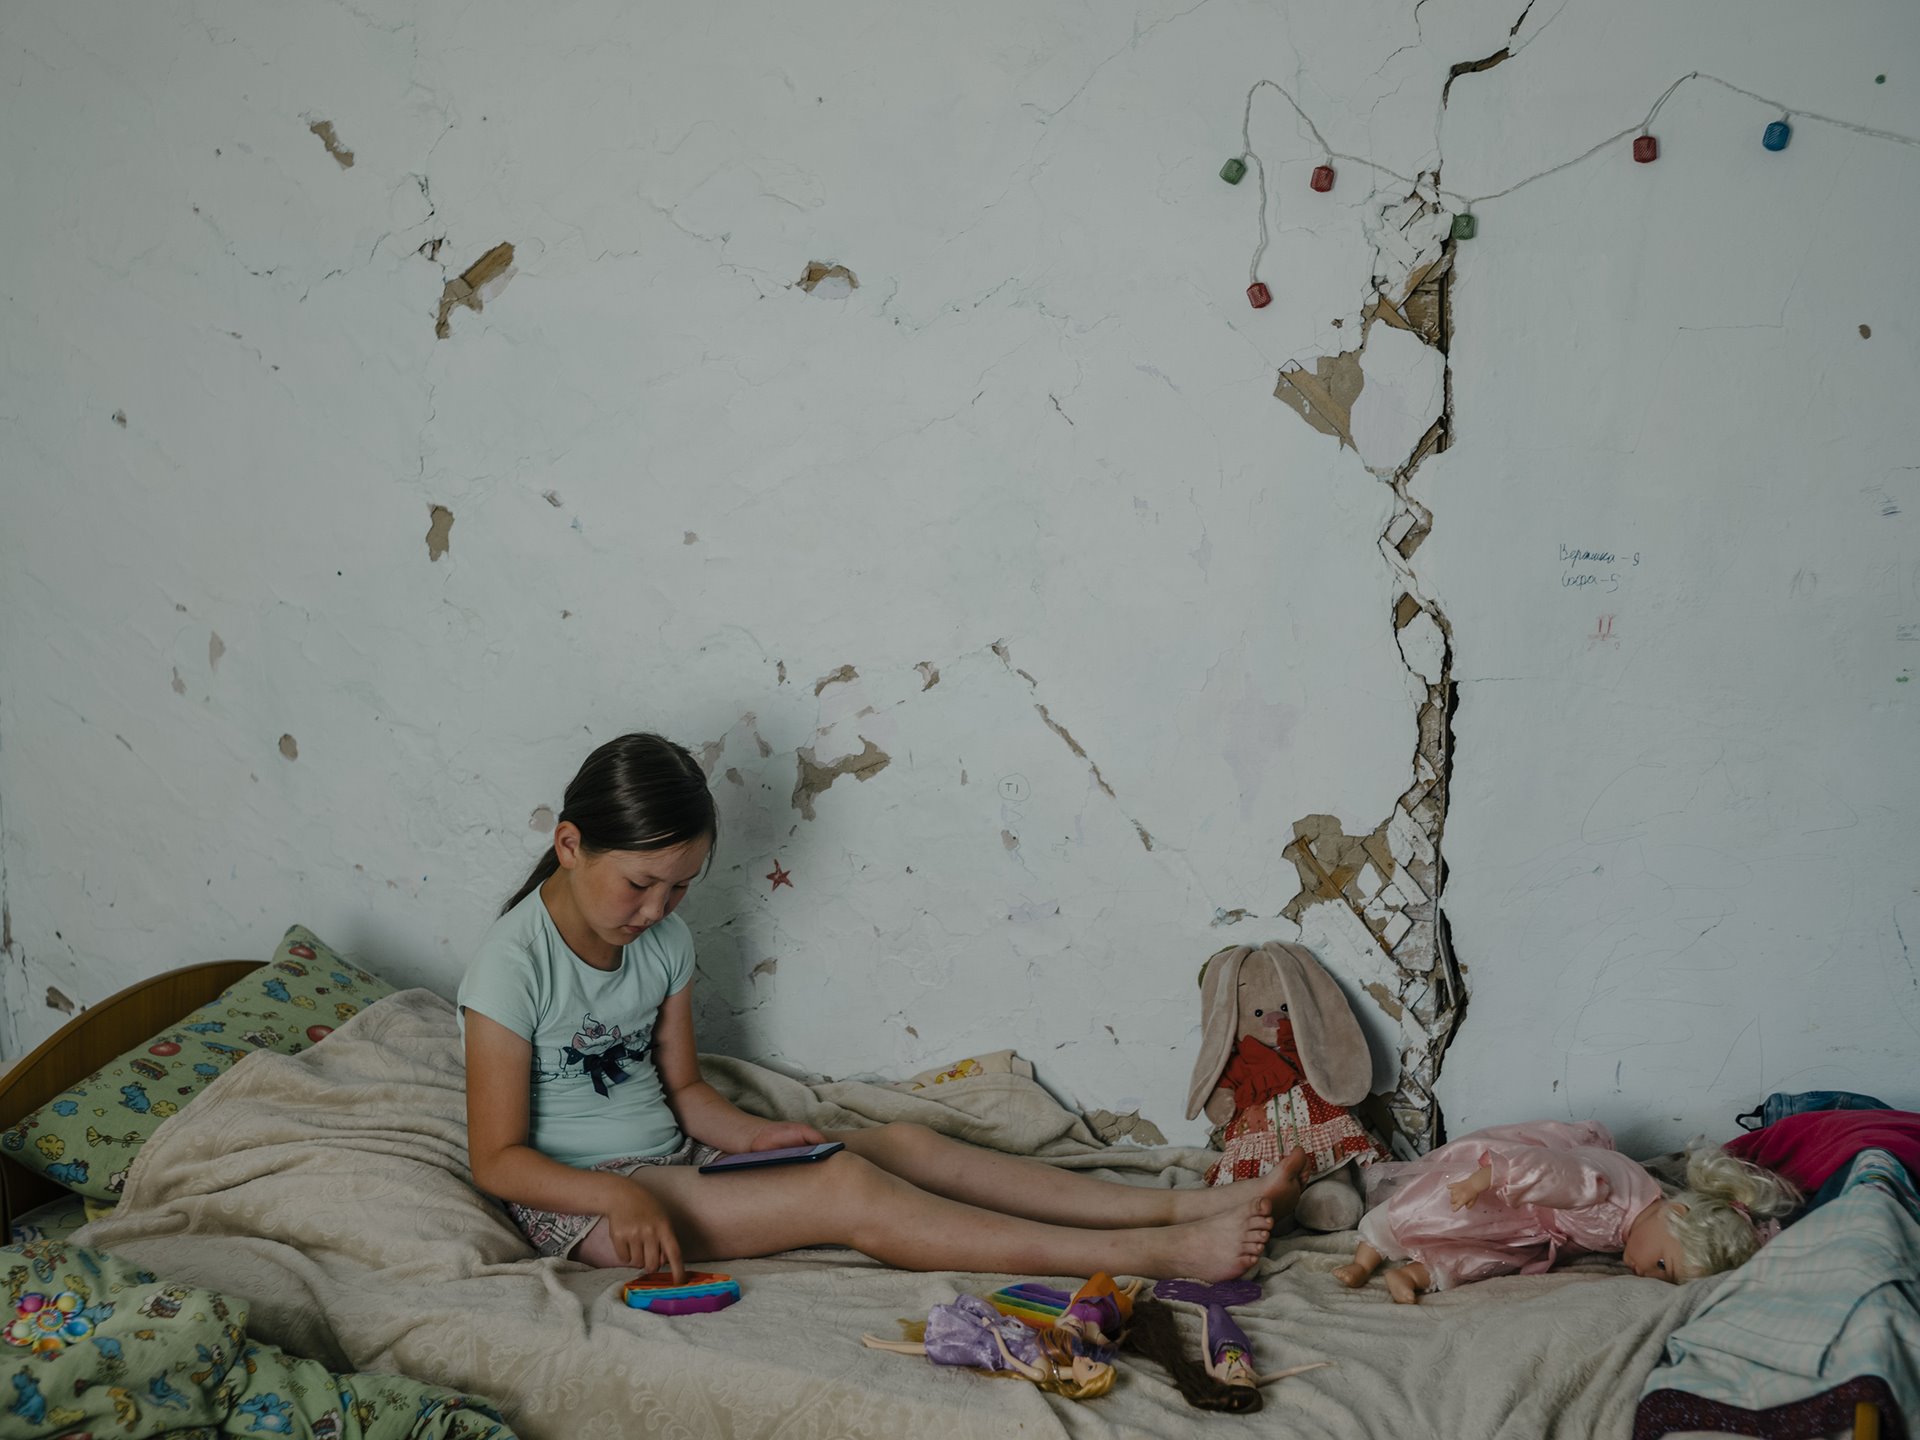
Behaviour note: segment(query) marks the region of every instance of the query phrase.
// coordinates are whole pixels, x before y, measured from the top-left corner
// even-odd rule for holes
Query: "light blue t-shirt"
[[[471,1009],[532,1042],[529,1145],[551,1158],[579,1168],[616,1157],[672,1154],[684,1139],[668,1104],[652,1053],[654,1028],[661,1002],[690,983],[695,951],[687,924],[670,914],[622,948],[620,964],[611,971],[598,970],[575,955],[561,936],[537,888],[489,928],[457,993],[463,1031],[466,1012]]]

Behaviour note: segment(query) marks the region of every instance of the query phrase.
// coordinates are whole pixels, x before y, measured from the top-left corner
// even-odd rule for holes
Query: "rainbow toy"
[[[626,1305],[664,1315],[681,1315],[713,1312],[728,1307],[740,1299],[741,1292],[738,1283],[725,1274],[691,1271],[684,1282],[676,1284],[666,1272],[639,1277],[623,1285],[622,1296]]]
[[[1058,1324],[1072,1297],[1069,1293],[1034,1282],[1023,1282],[1002,1288],[987,1297],[988,1303],[1001,1313],[1018,1320],[1034,1329],[1044,1331]]]

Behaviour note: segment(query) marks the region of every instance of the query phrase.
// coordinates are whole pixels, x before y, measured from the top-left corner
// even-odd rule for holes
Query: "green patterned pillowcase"
[[[0,1250],[0,1433],[23,1440],[93,1435],[203,1437],[208,1440],[301,1435],[368,1440],[515,1440],[496,1410],[482,1399],[430,1387],[392,1375],[330,1373],[317,1361],[298,1358],[248,1337],[248,1302],[182,1283],[171,1283],[114,1256],[60,1242],[37,1242]]]
[[[393,992],[391,986],[343,959],[302,926],[288,930],[272,961],[240,979],[212,1001],[120,1057],[0,1135],[0,1153],[86,1197],[109,1204],[116,1200],[135,1152],[161,1121],[181,1108],[211,1080],[257,1048],[291,1055],[311,1046],[366,1005]]]

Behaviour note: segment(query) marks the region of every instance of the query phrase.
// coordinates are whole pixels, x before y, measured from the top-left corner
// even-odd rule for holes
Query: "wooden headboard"
[[[80,1080],[212,999],[263,961],[237,960],[209,962],[181,968],[134,984],[78,1014],[0,1078],[0,1130],[11,1126]],[[0,1244],[5,1244],[14,1217],[68,1192],[54,1182],[0,1155]]]

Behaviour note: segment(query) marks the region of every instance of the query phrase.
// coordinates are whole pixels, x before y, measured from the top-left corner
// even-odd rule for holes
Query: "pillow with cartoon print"
[[[0,1434],[32,1440],[88,1435],[138,1437],[300,1435],[346,1440],[513,1440],[513,1434],[488,1402],[388,1375],[331,1373],[318,1361],[297,1358],[248,1337],[249,1309],[244,1301],[162,1278],[106,1253],[58,1242],[36,1242],[0,1251]]]
[[[0,1134],[0,1153],[89,1199],[110,1204],[116,1201],[135,1152],[161,1121],[181,1108],[211,1080],[257,1048],[291,1055],[305,1049],[371,1002],[392,993],[392,986],[341,958],[303,926],[290,927],[271,962],[239,979],[218,997],[129,1051]]]

